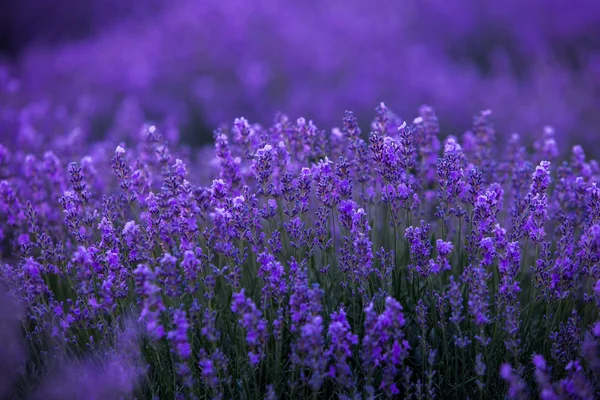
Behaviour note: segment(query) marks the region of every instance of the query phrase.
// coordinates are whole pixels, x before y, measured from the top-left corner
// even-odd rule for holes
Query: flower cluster
[[[170,142],[160,127],[142,124],[135,139],[119,143],[79,141],[72,133],[41,144],[23,139],[49,124],[32,111],[22,114],[19,136],[0,146],[0,235],[1,326],[0,397],[69,398],[95,393],[99,398],[180,399],[221,398],[501,398],[588,399],[600,397],[600,209],[600,165],[575,146],[569,155],[560,152],[549,127],[540,143],[528,151],[515,135],[503,143],[486,110],[475,117],[473,129],[460,136],[443,136],[433,108],[424,106],[411,124],[380,103],[368,138],[363,137],[354,114],[345,113],[341,127],[322,131],[314,122],[278,114],[270,128],[239,119],[216,130],[213,161]],[[73,140],[73,146],[56,145]]]

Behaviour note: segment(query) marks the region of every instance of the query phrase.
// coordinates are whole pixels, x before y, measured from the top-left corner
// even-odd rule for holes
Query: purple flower
[[[238,157],[234,157],[231,151],[231,147],[229,143],[227,135],[222,133],[219,129],[215,133],[215,153],[220,165],[220,177],[225,185],[225,181],[229,187],[236,188],[240,183],[242,179],[240,169],[241,159]],[[235,130],[239,125],[237,118],[234,124],[234,135],[236,137]],[[248,122],[242,119],[246,126]],[[248,132],[245,128],[243,131]]]
[[[136,279],[136,286],[142,298],[143,307],[140,316],[140,320],[145,322],[147,331],[150,336],[156,340],[160,340],[165,334],[164,328],[160,321],[161,313],[166,310],[163,302],[160,288],[156,284],[156,279],[153,271],[146,265],[140,264],[134,272]]]
[[[460,284],[455,280],[454,276],[451,276],[449,285],[447,290],[446,297],[450,306],[451,314],[449,321],[457,326],[466,318],[461,314],[464,308],[463,303],[463,297],[462,297]]]
[[[259,185],[258,190],[258,195],[266,195],[270,194],[272,190],[267,187],[267,183],[273,172],[273,146],[267,144],[257,150],[255,156],[253,164],[253,170],[256,178]]]
[[[549,126],[544,126],[544,133],[542,139],[534,143],[534,148],[536,151],[536,157],[539,159],[552,161],[558,157],[559,152],[555,137],[555,129]]]
[[[215,179],[217,180],[213,180],[211,190],[212,195],[214,199],[218,201],[224,199],[227,194],[227,187],[225,183],[222,179]]]
[[[599,336],[600,338],[600,322],[596,322],[593,327],[593,329],[592,331],[594,336],[598,338]]]
[[[186,315],[186,312],[182,310],[176,310],[173,315],[173,321],[176,328],[168,333],[167,337],[173,344],[174,350],[180,359],[185,360],[191,356],[191,347],[187,337],[189,326]]]
[[[324,159],[320,160],[318,164],[313,167],[312,172],[312,176],[316,183],[316,194],[321,203],[329,209],[335,207],[339,203],[340,199],[335,183],[336,183],[334,172],[332,166],[333,162],[329,160],[326,156]]]
[[[409,266],[409,269],[413,270],[423,277],[427,277],[432,271],[430,269],[431,265],[429,261],[432,249],[432,246],[429,240],[428,235],[431,228],[430,225],[425,223],[425,221],[421,221],[421,227],[415,227],[411,226],[406,229],[405,236],[408,240],[410,244],[410,254],[412,262]]]
[[[266,310],[272,300],[277,305],[283,305],[285,295],[287,294],[287,288],[285,271],[281,263],[276,260],[275,256],[266,252],[264,252],[258,255],[258,261],[260,264],[258,275],[263,279],[265,283],[262,290],[262,294],[261,298],[263,310]]]
[[[373,258],[372,243],[369,237],[369,233],[371,229],[364,209],[360,208],[358,210],[352,209],[349,211],[349,215],[341,214],[340,218],[350,218],[350,237],[344,236],[344,244],[341,250],[341,254],[339,262],[339,268],[348,275],[344,277],[352,282],[352,289],[357,289],[361,294],[366,295],[366,286],[369,277],[373,271]],[[344,285],[348,282],[341,282]]]
[[[21,267],[22,268],[25,287],[25,292],[30,300],[34,302],[36,297],[48,293],[49,290],[44,280],[42,266],[31,257],[30,257],[23,261],[25,261]]]
[[[131,179],[131,167],[128,165],[126,157],[126,151],[122,146],[118,146],[115,150],[111,165],[114,173],[117,177],[121,188],[125,193],[128,201],[133,200],[131,189],[132,184]]]
[[[358,345],[358,339],[357,335],[353,334],[344,309],[340,308],[339,310],[331,314],[331,321],[328,327],[327,335],[330,343],[328,348],[323,355],[328,359],[329,363],[326,374],[338,384],[346,389],[350,389],[353,384],[351,366],[347,363],[353,354],[353,346]]]
[[[498,289],[497,300],[497,305],[503,310],[502,315],[504,320],[504,324],[503,328],[507,335],[505,342],[505,346],[508,351],[514,354],[519,351],[520,339],[517,337],[520,329],[519,313],[520,305],[518,299],[518,295],[521,290],[517,278],[520,270],[521,258],[521,253],[520,248],[517,242],[510,242],[506,249],[506,254],[500,256],[499,269],[501,282]]]
[[[478,196],[474,205],[473,218],[474,227],[472,240],[479,241],[491,234],[496,222],[497,215],[502,207],[502,200],[504,193],[502,188],[497,184],[492,184],[489,189],[485,193]]]
[[[160,264],[160,268],[159,277],[162,282],[166,295],[170,297],[177,297],[182,293],[181,286],[181,278],[177,264],[178,260],[169,253],[164,253],[159,262]]]
[[[529,192],[527,196],[527,200],[529,209],[529,216],[525,224],[525,228],[532,240],[536,243],[541,242],[545,236],[544,225],[547,218],[547,206],[548,202],[546,192],[550,183],[550,162],[546,161],[542,161],[537,167],[533,174]]]
[[[523,399],[527,398],[525,390],[526,390],[525,384],[519,376],[514,372],[512,367],[507,363],[503,363],[500,368],[500,376],[508,385],[508,394],[509,398],[514,399]]]
[[[251,299],[245,296],[243,288],[242,291],[233,295],[233,300],[231,306],[232,311],[239,316],[238,322],[246,331],[246,341],[249,347],[248,355],[251,366],[255,366],[265,357],[264,348],[267,338],[267,321],[262,318],[262,313]]]
[[[218,387],[219,381],[215,367],[212,359],[207,356],[206,352],[202,349],[200,353],[200,359],[198,363],[198,367],[200,368],[203,382],[209,387],[214,390]]]
[[[463,272],[463,280],[467,283],[469,288],[468,295],[468,310],[473,322],[479,331],[474,337],[481,345],[486,346],[490,343],[491,338],[485,336],[485,328],[492,320],[489,314],[489,290],[487,285],[487,281],[490,275],[483,266],[470,266]]]
[[[432,258],[430,261],[430,270],[434,275],[446,270],[451,270],[452,268],[448,260],[448,255],[452,252],[453,248],[453,244],[450,242],[446,242],[441,239],[437,239],[436,244],[436,249],[438,253],[435,262]]]
[[[365,334],[362,340],[362,356],[363,368],[370,380],[380,367],[383,371],[383,376],[380,387],[389,396],[398,394],[398,389],[395,383],[397,375],[402,369],[404,361],[408,354],[410,346],[404,336],[402,329],[405,324],[402,306],[393,297],[385,297],[385,310],[378,316],[374,310],[374,304],[370,303],[365,309]]]
[[[567,365],[570,361],[578,359],[580,351],[580,329],[578,325],[579,317],[574,309],[571,316],[566,323],[561,322],[557,330],[550,333],[549,338],[552,344],[551,351],[552,358],[561,365]]]
[[[289,299],[290,319],[291,317],[290,330],[295,333],[301,326],[309,321],[312,317],[320,314],[322,309],[322,304],[323,290],[317,285],[309,286],[306,268],[297,264],[293,258],[290,263],[290,283],[292,292]]]
[[[442,204],[438,206],[436,216],[441,219],[443,224],[446,224],[449,216],[448,214],[452,208],[457,208],[456,199],[461,195],[465,188],[463,180],[464,173],[463,166],[465,159],[461,146],[457,143],[455,137],[448,137],[445,143],[443,156],[437,160],[437,177],[438,185],[437,194]]]
[[[339,219],[343,227],[348,230],[351,230],[353,225],[353,214],[358,207],[357,203],[351,200],[344,200],[340,202],[338,207]]]
[[[485,384],[483,381],[484,375],[485,377],[487,367],[484,361],[483,356],[480,352],[476,355],[475,364],[475,375],[477,376],[476,383],[477,386],[480,391],[484,389]],[[501,374],[507,372],[505,371],[501,371]]]
[[[300,369],[300,376],[301,380],[307,383],[313,392],[317,392],[322,385],[325,377],[325,370],[327,362],[327,358],[323,357],[323,339],[322,335],[323,329],[322,317],[317,315],[313,317],[300,328],[299,337],[292,345],[291,363]]]

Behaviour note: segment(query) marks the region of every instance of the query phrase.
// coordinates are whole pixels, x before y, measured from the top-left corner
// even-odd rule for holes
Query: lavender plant
[[[577,146],[563,161],[547,129],[543,143],[527,150],[516,135],[499,146],[489,111],[476,115],[472,130],[459,137],[442,135],[434,110],[424,106],[414,121],[403,121],[382,104],[377,108],[368,139],[362,136],[355,115],[347,111],[341,127],[326,131],[302,118],[295,121],[280,113],[268,129],[240,118],[215,130],[214,161],[196,164],[185,149],[172,146],[156,126],[143,126],[137,142],[81,144],[74,150],[8,140],[0,148],[1,281],[8,288],[0,299],[3,342],[0,393],[11,398],[102,398],[175,399],[226,398],[366,398],[502,398],[591,399],[600,397],[600,190],[597,186],[600,167]],[[23,117],[21,131],[32,127]]]

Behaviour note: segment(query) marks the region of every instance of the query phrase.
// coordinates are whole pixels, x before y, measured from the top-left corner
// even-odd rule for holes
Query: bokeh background
[[[0,81],[3,86],[3,102],[16,108],[34,104],[50,113],[70,116],[69,121],[93,137],[115,137],[147,120],[179,127],[182,141],[195,145],[210,142],[212,129],[241,115],[267,126],[279,110],[294,118],[305,116],[327,129],[340,124],[344,110],[353,110],[367,128],[376,105],[383,101],[401,117],[412,119],[421,103],[435,107],[445,134],[459,134],[470,127],[472,115],[483,109],[492,109],[494,122],[501,139],[517,131],[530,143],[542,134],[545,125],[553,126],[562,147],[581,142],[588,153],[600,156],[600,2],[596,0],[513,0],[491,1],[467,0],[318,0],[52,0],[5,0],[0,6]],[[40,129],[52,134],[49,124]]]

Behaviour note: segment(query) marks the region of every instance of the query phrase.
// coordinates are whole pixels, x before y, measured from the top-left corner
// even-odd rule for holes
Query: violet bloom
[[[454,137],[448,137],[444,146],[444,152],[443,156],[437,160],[437,178],[438,185],[437,194],[442,204],[437,207],[436,216],[441,219],[444,227],[448,220],[450,211],[457,208],[456,199],[461,195],[465,188],[463,180],[464,173],[463,166],[465,159],[462,149]],[[458,213],[455,209],[453,213]]]
[[[580,338],[579,317],[574,309],[572,314],[566,323],[561,322],[557,330],[550,333],[549,338],[552,343],[551,351],[552,359],[560,365],[565,365],[570,361],[578,359],[580,354]]]
[[[273,147],[267,143],[266,145],[256,151],[255,157],[253,165],[253,170],[258,183],[258,195],[269,195],[273,192],[267,185],[268,182],[273,172]]]
[[[275,254],[279,254],[282,252],[283,248],[283,244],[281,238],[281,233],[279,230],[275,229],[272,234],[270,239],[268,241],[269,247],[272,253]]]
[[[362,354],[363,368],[368,377],[367,385],[371,386],[374,375],[377,370],[382,369],[383,377],[379,387],[389,396],[397,396],[400,392],[396,384],[396,376],[402,369],[405,360],[411,347],[404,336],[402,328],[406,324],[400,303],[391,297],[386,297],[385,302],[385,311],[378,316],[374,310],[374,304],[370,303],[365,309],[365,334],[362,340]]]
[[[521,290],[517,277],[520,271],[521,257],[521,252],[518,242],[510,242],[506,249],[506,254],[501,256],[498,267],[501,281],[498,289],[497,300],[497,304],[502,310],[502,314],[504,321],[503,329],[506,333],[505,347],[510,353],[515,354],[519,351],[520,340],[518,336],[520,328],[520,304],[518,300],[518,295]]]
[[[468,309],[471,317],[479,332],[474,337],[482,346],[486,346],[491,342],[491,338],[487,337],[485,333],[485,327],[493,320],[489,314],[489,290],[487,282],[491,274],[487,272],[483,265],[477,266],[470,266],[466,268],[463,275],[463,280],[469,285],[468,305]]]
[[[436,249],[438,253],[436,259],[430,259],[429,266],[431,272],[436,275],[442,271],[451,270],[452,268],[448,260],[448,255],[452,252],[453,248],[452,242],[446,242],[441,239],[437,239],[436,244]]]
[[[335,183],[336,189],[339,194],[340,201],[346,200],[351,198],[353,194],[353,188],[352,179],[350,175],[350,171],[351,165],[345,157],[340,157],[337,162],[335,168]]]
[[[159,261],[160,267],[159,277],[163,284],[164,289],[167,296],[174,298],[182,294],[181,283],[181,278],[179,269],[177,265],[178,260],[169,253],[165,253]]]
[[[173,316],[173,321],[175,326],[174,330],[168,333],[167,337],[173,344],[174,350],[180,359],[185,360],[191,356],[191,347],[187,335],[189,327],[185,311],[181,310],[176,310]]]
[[[312,176],[316,183],[316,193],[318,198],[323,205],[329,209],[336,207],[340,200],[338,192],[336,189],[334,171],[332,167],[333,162],[326,157],[324,159],[319,161],[319,163],[314,166],[312,170]]]
[[[308,211],[313,177],[311,169],[304,167],[301,170],[300,175],[298,179],[298,184],[300,204],[300,213],[303,214]]]
[[[173,315],[174,329],[167,334],[167,337],[171,343],[172,351],[176,354],[179,359],[177,366],[178,373],[183,379],[184,385],[190,389],[193,385],[193,375],[186,361],[191,357],[192,352],[191,345],[188,339],[188,331],[190,327],[187,318],[186,312],[182,310],[176,310]]]
[[[138,224],[133,221],[128,221],[123,228],[122,235],[125,246],[129,253],[128,259],[131,263],[135,263],[139,262],[143,260],[143,251],[142,242],[143,240],[142,233]]]
[[[567,372],[567,377],[560,382],[561,395],[568,398],[590,399],[595,397],[595,389],[590,382],[587,377],[580,362],[577,360],[572,360],[566,365],[565,369]]]
[[[484,237],[480,242],[481,263],[484,267],[488,267],[492,265],[497,254],[496,251],[494,241],[491,237]]]
[[[520,400],[528,398],[525,391],[525,384],[520,377],[513,369],[509,364],[505,363],[500,366],[500,377],[507,383],[508,387],[508,395],[510,399]]]
[[[420,177],[424,184],[431,184],[435,181],[436,167],[439,151],[441,146],[438,136],[440,129],[438,119],[433,108],[427,105],[422,105],[419,110],[419,116],[413,122],[415,129],[415,140],[420,158],[420,164],[418,167]]]
[[[239,323],[242,328],[246,330],[246,341],[249,347],[248,355],[250,364],[254,367],[264,358],[264,347],[268,336],[267,329],[267,321],[262,317],[262,313],[251,299],[245,296],[244,289],[242,291],[233,295],[233,299],[231,307],[232,311],[239,316]]]
[[[87,185],[84,179],[81,166],[74,162],[71,162],[68,167],[69,181],[74,191],[80,196],[82,196],[82,193],[85,189]]]
[[[359,293],[366,296],[366,290],[368,279],[373,271],[373,260],[372,243],[369,237],[369,233],[371,229],[364,209],[360,208],[358,210],[352,209],[348,215],[345,214],[346,210],[341,214],[341,218],[351,218],[350,237],[344,237],[344,244],[341,250],[341,254],[339,262],[339,268],[344,272],[350,275],[346,277],[353,282],[353,290],[357,289]],[[346,284],[345,280],[342,285]]]
[[[479,242],[486,236],[490,235],[496,222],[497,215],[502,207],[502,198],[504,194],[503,189],[497,184],[492,184],[488,190],[485,193],[478,196],[474,205],[473,216],[473,221],[474,227],[472,240]]]
[[[600,222],[600,189],[595,181],[587,188],[585,197],[586,203],[586,207],[588,215],[589,224],[592,225]]]
[[[358,204],[352,200],[342,200],[338,207],[339,217],[342,227],[348,230],[352,230],[353,218],[353,214],[358,207]]]
[[[543,129],[543,137],[539,140],[534,142],[534,148],[536,152],[536,157],[539,161],[544,160],[548,160],[551,162],[558,157],[559,153],[557,143],[555,137],[555,131],[553,127],[549,126],[545,126]]]
[[[216,318],[217,314],[215,310],[211,311],[209,309],[205,309],[202,319],[202,325],[201,334],[211,343],[217,343],[221,336],[219,331],[216,326]]]
[[[202,381],[209,387],[214,390],[216,390],[219,384],[219,380],[215,366],[213,360],[209,358],[204,349],[201,349],[200,354],[198,365],[201,371]]]
[[[273,255],[266,252],[264,252],[258,255],[258,261],[260,264],[258,275],[265,281],[262,291],[261,301],[263,310],[266,310],[270,305],[270,301],[274,302],[275,307],[282,304],[287,291],[285,272],[283,266]]]
[[[546,161],[542,161],[533,174],[530,189],[527,198],[529,210],[529,215],[525,225],[525,229],[531,239],[536,243],[540,243],[545,236],[544,225],[547,219],[547,208],[548,202],[546,192],[550,183],[550,162]]]
[[[19,199],[11,182],[7,180],[2,180],[0,183],[0,210],[6,217],[7,223],[11,226],[18,226],[25,219],[24,208]]]
[[[449,304],[451,312],[449,320],[460,332],[460,326],[466,317],[462,314],[464,309],[463,303],[464,303],[461,291],[461,285],[451,276],[449,285],[445,296]],[[456,346],[460,348],[464,348],[470,344],[469,339],[461,334],[454,336]]]
[[[408,160],[404,161],[406,157],[412,158],[412,151],[411,153],[412,144],[408,143],[401,143],[391,136],[381,136],[376,133],[371,133],[369,139],[372,156],[372,160],[375,166],[375,171],[378,172],[386,185],[386,188],[393,189],[396,184],[402,183],[406,186],[407,181],[406,177],[407,171],[402,167],[412,165],[412,161]],[[391,199],[392,197],[388,192],[387,197]]]
[[[198,258],[194,252],[190,250],[186,250],[183,255],[183,259],[181,262],[181,267],[183,270],[185,281],[185,292],[192,294],[196,292],[198,288],[199,283],[198,283],[204,261],[203,257]],[[202,249],[198,248],[199,253],[202,255]]]
[[[85,240],[85,227],[81,225],[81,210],[80,201],[72,191],[65,191],[63,195],[59,200],[62,206],[64,216],[64,220],[71,234],[78,242],[83,244]]]
[[[485,386],[484,378],[486,373],[487,367],[484,361],[482,353],[477,353],[475,361],[475,366],[474,371],[477,378],[475,382],[477,387],[481,392]]]
[[[366,143],[361,137],[361,132],[356,118],[352,112],[346,110],[343,122],[343,131],[348,143],[350,147],[347,151],[353,171],[353,178],[363,185],[368,181],[372,167],[370,158],[368,156],[368,148]]]
[[[300,333],[295,343],[292,344],[291,363],[300,369],[300,379],[309,385],[313,392],[317,392],[322,385],[325,377],[325,370],[327,363],[327,359],[324,355],[323,342],[323,324],[322,317],[317,315],[312,318],[300,328]]]
[[[410,170],[414,167],[415,163],[416,153],[414,129],[408,126],[404,121],[397,129],[398,133],[398,137],[400,161],[400,165],[403,170],[402,175],[402,179],[405,183],[409,183],[408,178]]]
[[[233,156],[227,135],[218,130],[215,132],[215,150],[216,156],[219,162],[220,177],[227,186],[233,189],[237,188],[241,182],[242,179],[240,171],[241,158]],[[233,126],[237,126],[235,122]]]
[[[556,393],[552,384],[551,379],[550,369],[547,364],[543,356],[539,354],[535,354],[532,359],[532,362],[535,368],[534,376],[540,393],[540,399],[545,400],[557,400],[560,398]]]
[[[473,133],[475,140],[475,146],[473,156],[474,161],[476,165],[480,165],[486,178],[490,178],[493,176],[494,164],[494,158],[492,157],[493,147],[496,139],[495,134],[495,130],[490,119],[491,110],[484,110],[473,118]]]
[[[225,353],[217,347],[212,353],[208,354],[206,350],[200,348],[199,355],[199,360],[198,367],[200,368],[202,380],[215,394],[218,399],[223,394],[218,391],[221,381],[225,384],[231,384],[231,378],[229,374],[229,360]]]
[[[595,323],[592,330],[594,337],[599,338],[600,338],[600,321]]]
[[[99,247],[108,250],[116,250],[117,240],[116,231],[113,224],[111,220],[104,216],[101,221],[98,225],[98,229],[101,233],[101,242]]]
[[[301,326],[309,321],[312,317],[321,313],[322,309],[322,300],[324,293],[322,289],[316,284],[311,287],[309,283],[306,268],[298,264],[293,258],[290,263],[290,283],[292,292],[289,299],[289,309],[291,321],[290,328],[291,332],[296,332]]]
[[[351,367],[348,363],[353,353],[353,346],[358,345],[358,339],[357,335],[353,334],[344,309],[340,308],[339,310],[331,314],[331,321],[328,327],[327,335],[329,339],[329,346],[324,355],[329,363],[326,373],[328,377],[332,379],[338,384],[346,389],[350,389],[353,384]]]
[[[120,187],[125,193],[127,201],[132,201],[134,197],[131,188],[132,184],[131,179],[131,167],[128,165],[126,157],[126,151],[122,146],[118,146],[115,150],[111,165],[113,170],[119,181]]]
[[[288,222],[284,222],[284,227],[290,239],[288,243],[291,248],[295,249],[299,249],[304,246],[308,246],[309,239],[311,230],[305,228],[306,224],[302,222],[299,217],[295,217]]]
[[[140,316],[140,320],[145,322],[147,332],[153,339],[158,340],[165,336],[164,328],[160,321],[161,315],[166,308],[164,305],[160,288],[156,285],[156,278],[153,271],[146,265],[140,264],[135,271],[137,289],[141,296],[143,307]]]
[[[423,277],[429,276],[432,272],[430,269],[430,258],[432,247],[428,237],[428,234],[431,228],[430,225],[425,223],[425,221],[421,221],[421,227],[415,227],[411,226],[406,229],[405,236],[408,240],[410,245],[410,254],[412,263],[408,266],[411,271],[411,277],[414,270]]]
[[[36,261],[35,261],[33,257],[29,257],[23,261],[25,261],[21,267],[23,272],[24,286],[25,292],[30,302],[33,302],[39,296],[43,295],[49,292],[49,289],[46,284],[43,276],[44,272],[42,265]]]

